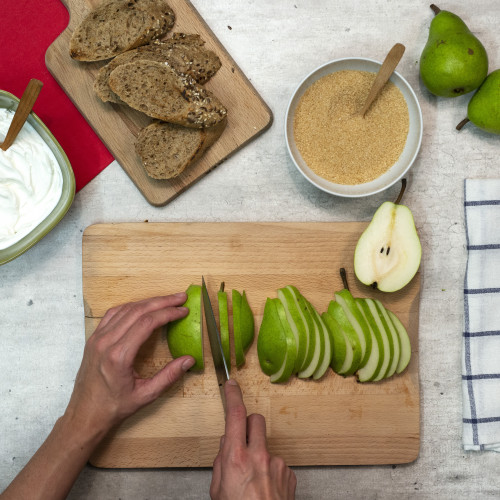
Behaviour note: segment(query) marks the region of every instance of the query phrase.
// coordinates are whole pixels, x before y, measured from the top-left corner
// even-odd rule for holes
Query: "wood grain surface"
[[[106,62],[85,63],[72,60],[69,55],[69,40],[74,29],[89,11],[101,4],[103,0],[62,0],[69,10],[70,20],[68,27],[46,51],[47,67],[143,195],[152,205],[159,206],[165,205],[243,146],[268,128],[272,122],[272,113],[238,66],[188,0],[170,0],[170,4],[176,15],[176,21],[172,32],[198,33],[206,42],[206,47],[214,51],[221,59],[222,67],[205,86],[217,95],[228,110],[228,124],[221,138],[208,150],[200,161],[172,180],[154,180],[147,175],[135,150],[134,144],[139,131],[153,121],[149,117],[124,105],[103,102],[93,93],[93,82],[98,71]]]
[[[287,383],[273,385],[260,369],[254,342],[247,355],[246,364],[237,371],[233,354],[231,374],[241,385],[248,412],[260,412],[266,417],[270,451],[284,457],[288,465],[394,464],[411,462],[418,456],[420,443],[419,421],[418,328],[420,273],[400,292],[385,294],[366,287],[355,279],[352,267],[354,246],[367,223],[127,223],[92,225],[85,230],[83,238],[83,295],[85,303],[86,338],[90,336],[108,308],[126,302],[184,290],[192,283],[200,283],[203,274],[213,303],[221,281],[225,281],[227,289],[246,290],[256,321],[256,334],[261,321],[266,297],[275,297],[277,289],[288,284],[294,284],[320,312],[325,310],[335,291],[343,288],[338,269],[345,266],[353,295],[378,298],[401,319],[408,330],[412,345],[412,360],[404,373],[383,382],[360,384],[352,377],[343,378],[330,371],[319,381],[292,379]],[[212,465],[224,427],[223,411],[207,338],[205,338],[205,371],[200,374],[189,374],[152,405],[143,409],[112,431],[91,459],[93,466],[113,468],[144,467],[203,467]],[[171,359],[164,333],[157,330],[139,352],[136,368],[142,376],[152,376]]]

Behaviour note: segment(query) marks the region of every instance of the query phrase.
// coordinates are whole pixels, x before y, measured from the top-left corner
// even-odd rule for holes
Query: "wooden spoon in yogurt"
[[[403,55],[405,50],[405,46],[397,42],[388,53],[379,70],[363,107],[359,113],[364,117],[371,105],[383,88],[391,76]]]
[[[5,138],[3,142],[0,144],[0,148],[5,151],[12,145],[18,134],[21,130],[32,109],[35,102],[42,88],[43,84],[42,82],[36,79],[31,79],[26,88],[21,98]]]

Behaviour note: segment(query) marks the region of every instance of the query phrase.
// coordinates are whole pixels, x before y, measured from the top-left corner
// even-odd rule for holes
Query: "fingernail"
[[[228,379],[227,384],[231,385],[236,386],[237,384],[236,380],[232,379]]]
[[[178,292],[180,293],[175,293],[174,296],[177,297],[181,298],[186,296],[186,292]]]
[[[177,309],[177,310],[187,313],[189,312],[189,309],[186,307],[182,306],[178,306]]]
[[[187,358],[182,364],[182,369],[185,371],[189,370],[195,363],[195,359],[193,358]]]

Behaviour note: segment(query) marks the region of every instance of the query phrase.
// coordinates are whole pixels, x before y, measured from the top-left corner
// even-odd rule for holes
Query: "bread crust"
[[[109,59],[117,55],[145,44],[164,35],[173,27],[176,15],[165,0],[111,0],[88,14],[74,31],[70,41],[70,56],[74,59],[81,61],[97,61]]]

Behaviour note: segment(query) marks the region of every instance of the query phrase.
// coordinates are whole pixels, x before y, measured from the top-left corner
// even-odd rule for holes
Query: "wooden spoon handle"
[[[405,50],[405,46],[399,43],[396,43],[389,52],[382,64],[370,91],[367,99],[361,111],[361,115],[364,116],[377,96],[391,76],[403,55]]]
[[[36,79],[31,79],[26,88],[21,98],[6,136],[4,141],[0,146],[2,150],[6,151],[11,146],[24,124],[31,111],[44,83]]]

